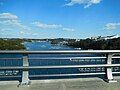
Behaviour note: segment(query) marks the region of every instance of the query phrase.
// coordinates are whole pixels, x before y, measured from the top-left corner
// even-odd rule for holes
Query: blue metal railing
[[[49,51],[0,51],[0,62],[3,61],[4,65],[1,64],[0,71],[2,71],[3,75],[1,73],[0,77],[19,77],[16,75],[20,72],[18,71],[21,71],[20,77],[22,77],[21,82],[22,85],[27,84],[29,84],[30,78],[31,77],[53,77],[58,76],[56,77],[67,76],[71,76],[90,75],[106,75],[108,82],[113,82],[113,74],[119,74],[120,72],[120,60],[119,53],[120,55],[120,50],[53,50]],[[15,65],[14,63],[13,63],[16,59],[18,63],[19,62],[20,63]],[[14,55],[18,55],[18,54],[21,56],[14,57]],[[13,60],[11,64],[10,64],[10,60]],[[78,72],[76,74],[74,71],[74,70]],[[9,64],[6,63],[8,63],[9,61]],[[73,71],[72,73],[70,72]],[[15,72],[16,74],[14,74]]]

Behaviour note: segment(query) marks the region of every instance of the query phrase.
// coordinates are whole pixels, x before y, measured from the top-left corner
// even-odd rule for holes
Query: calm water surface
[[[47,57],[45,54],[39,55],[41,54],[30,54],[28,55],[30,59],[29,60],[29,65],[32,66],[43,66],[47,65],[45,66],[58,65],[79,65],[86,64],[84,65],[91,64],[104,64],[105,62],[104,58],[103,60],[94,60],[90,59],[86,60],[72,60],[72,61],[69,59],[61,59],[63,60],[57,59],[44,59],[47,58],[53,58],[70,57],[74,57],[87,56],[89,55],[82,54],[84,55],[78,54],[54,54],[50,55],[52,54],[47,54]],[[70,74],[74,73],[95,72],[96,72],[94,67],[92,70],[90,70],[86,68],[85,70],[78,68],[70,68],[66,69],[43,69],[39,70],[37,69],[31,70],[33,69],[29,70],[30,77],[32,75],[37,75],[54,74]],[[24,44],[28,51],[29,50],[73,50],[75,49],[67,46],[66,46],[58,44],[57,45],[53,45],[48,42],[25,42]],[[0,60],[0,66],[22,66],[22,60]],[[0,74],[1,75],[21,75],[22,73],[22,71],[8,70],[2,71],[1,69]],[[20,58],[24,55],[18,54],[0,54],[0,58]],[[104,68],[99,68],[97,72],[100,72],[102,69],[104,72]],[[35,58],[43,58],[41,59],[33,59]],[[96,56],[92,54],[90,55],[89,56]],[[57,77],[53,77],[51,78],[56,78]],[[44,77],[40,78],[40,79],[44,79],[42,78]],[[50,78],[52,77],[48,77]],[[58,76],[57,78],[59,78]],[[34,79],[33,77],[32,79]]]

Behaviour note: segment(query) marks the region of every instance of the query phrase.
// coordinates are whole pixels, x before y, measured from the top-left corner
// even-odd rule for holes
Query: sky
[[[120,34],[120,0],[0,0],[0,38],[41,38],[39,39],[46,38],[74,38],[79,39],[92,37],[99,36],[104,36],[111,35]]]

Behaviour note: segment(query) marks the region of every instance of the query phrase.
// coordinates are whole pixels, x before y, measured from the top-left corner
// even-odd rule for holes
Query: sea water
[[[46,54],[48,55],[44,54],[29,54],[28,57],[30,58],[29,61],[29,65],[32,66],[52,66],[69,65],[82,65],[99,64],[105,64],[105,59],[89,59],[73,60],[69,59],[69,57],[74,57],[91,56],[97,56],[94,54],[89,55],[85,54]],[[83,73],[87,73],[94,72],[92,73],[98,72],[102,72],[100,71],[104,72],[106,70],[103,68],[90,68],[92,69],[88,68],[66,68],[68,69],[62,68],[64,69],[33,69],[35,70],[31,69],[29,71],[29,75],[31,79],[35,79],[37,78],[33,78],[30,76],[36,75],[40,75],[63,74],[68,74]],[[33,50],[31,51],[38,50],[36,51],[43,50],[74,50],[76,49],[63,45],[59,44],[55,44],[55,45],[50,44],[50,42],[45,42],[45,41],[43,42],[25,42],[24,44],[26,48],[28,51]],[[0,66],[22,66],[22,59],[23,55],[21,54],[0,54],[0,58],[21,58],[21,60],[9,60],[5,59],[7,60],[1,59],[0,62]],[[22,71],[20,70],[1,70],[0,72],[0,76],[20,76],[22,75]],[[51,78],[62,78],[60,77],[41,77],[38,79]],[[68,56],[68,59],[48,59],[50,58],[61,58],[61,57],[63,58],[67,58]],[[35,58],[40,58],[38,59],[33,59]],[[69,78],[73,78],[73,76],[71,77]],[[3,80],[5,79],[7,78],[3,78]],[[74,76],[76,77],[78,77],[79,76]],[[64,78],[66,77],[61,77]],[[16,78],[11,78],[14,79]],[[45,59],[46,57],[47,59]]]

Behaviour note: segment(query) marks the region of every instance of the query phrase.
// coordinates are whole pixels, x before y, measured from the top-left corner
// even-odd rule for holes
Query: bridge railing
[[[115,82],[115,80],[113,78],[113,74],[120,74],[120,72],[119,71],[113,72],[113,68],[118,68],[120,67],[120,63],[112,63],[114,59],[116,59],[120,60],[119,54],[120,56],[120,50],[51,50],[49,51],[0,51],[0,55],[5,54],[21,54],[24,56],[21,58],[8,58],[7,56],[0,58],[0,60],[15,60],[13,59],[23,60],[23,65],[21,66],[2,66],[1,65],[0,70],[22,70],[22,74],[21,85],[28,85],[30,82],[30,78],[29,80],[30,75],[29,74],[29,70],[31,69],[35,70],[36,69],[42,70],[40,69],[56,69],[75,68],[79,68],[80,71],[84,71],[79,73],[58,74],[54,74],[36,75],[30,76],[33,77],[42,77],[59,76],[69,76],[86,75],[98,75],[105,74],[108,82]],[[55,60],[66,60],[66,59],[70,61],[78,61],[83,60],[82,62],[86,62],[84,60],[88,60],[88,59],[96,61],[94,60],[98,59],[105,59],[105,63],[99,64],[89,64],[89,62],[86,64],[83,63],[82,65],[52,65],[32,66],[28,65],[31,63],[29,61],[30,59],[35,60],[44,60],[48,59]],[[32,54],[44,55],[46,57],[34,57],[32,58],[27,55]],[[100,56],[91,56],[91,54],[96,54],[94,55],[100,54]],[[91,72],[95,70],[97,67],[99,72]],[[62,56],[63,55],[70,55],[66,57],[62,57]],[[61,54],[61,57],[59,57],[55,56],[59,54],[60,56]],[[51,54],[52,55],[54,55],[54,57],[50,57]],[[86,71],[88,70],[90,72],[84,72],[86,69]],[[83,56],[79,56],[79,54],[82,54]],[[84,56],[83,54],[87,54],[87,56]],[[78,56],[73,56],[73,55],[77,55]],[[48,55],[49,55],[49,57],[47,57]]]

